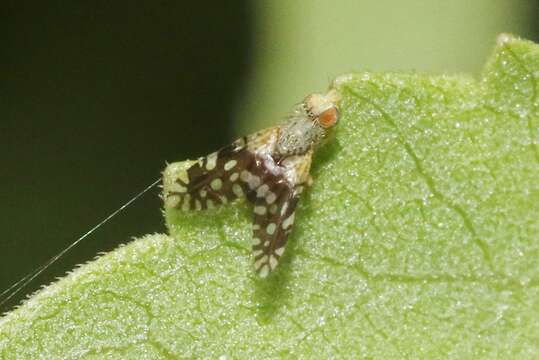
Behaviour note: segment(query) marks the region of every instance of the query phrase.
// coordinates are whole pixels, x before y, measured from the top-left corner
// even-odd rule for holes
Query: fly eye
[[[339,117],[339,113],[336,107],[330,107],[330,108],[322,112],[319,117],[319,122],[321,126],[327,129],[335,125],[338,121]]]

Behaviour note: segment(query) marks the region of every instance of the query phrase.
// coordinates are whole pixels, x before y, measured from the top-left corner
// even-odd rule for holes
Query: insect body
[[[286,123],[241,138],[220,150],[198,160],[175,180],[175,184],[164,192],[166,206],[180,209],[185,211],[210,209],[218,205],[227,203],[244,195],[253,206],[254,219],[253,224],[253,250],[255,268],[261,277],[265,277],[275,268],[284,252],[288,236],[293,227],[295,211],[300,195],[310,180],[309,172],[314,151],[338,121],[339,115],[337,107],[338,95],[334,89],[325,94],[312,94],[305,98],[303,102],[296,106]]]

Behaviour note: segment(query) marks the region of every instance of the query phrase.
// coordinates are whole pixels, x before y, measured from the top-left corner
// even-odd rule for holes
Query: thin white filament
[[[29,273],[0,293],[0,299],[5,295],[8,295],[0,301],[0,306],[1,306],[18,293],[34,279],[74,247],[114,217],[155,186],[161,181],[161,177],[152,183],[113,212],[77,239],[63,250],[51,258],[45,263],[33,271]]]

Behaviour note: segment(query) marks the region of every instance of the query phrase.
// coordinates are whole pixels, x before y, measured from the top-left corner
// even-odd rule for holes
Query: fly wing
[[[187,172],[179,177],[176,181],[175,191],[168,192],[167,196],[172,196],[179,197],[176,207],[185,211],[192,210],[201,210],[213,208],[215,206],[226,203],[244,195],[248,186],[239,180],[242,169],[253,167],[254,157],[250,151],[246,148],[246,138],[244,137],[221,149],[205,157],[201,158],[185,171]]]
[[[216,205],[223,204],[245,195],[248,201],[253,204],[254,219],[253,226],[253,252],[255,260],[255,267],[261,277],[265,277],[275,269],[284,252],[286,243],[293,226],[296,207],[305,184],[308,182],[312,151],[302,155],[294,155],[286,158],[274,159],[272,153],[279,128],[270,128],[245,138],[240,139],[228,146],[199,160],[177,177],[173,192],[169,191],[165,196],[173,198],[172,206],[184,210],[200,210],[212,208]]]
[[[280,258],[284,252],[286,244],[294,222],[295,212],[302,186],[292,187],[287,182],[270,186],[265,197],[257,197],[254,206],[253,239],[253,253],[255,260],[255,268],[261,277],[266,277],[278,264]],[[264,184],[259,189],[267,189]],[[268,198],[273,201],[268,202]]]
[[[247,195],[254,204],[253,239],[253,253],[255,260],[255,268],[261,277],[265,277],[276,268],[285,250],[285,246],[294,223],[296,207],[301,194],[308,179],[312,153],[301,156],[297,156],[289,161],[284,161],[282,165],[283,172],[273,176],[266,174],[262,183],[253,193]]]

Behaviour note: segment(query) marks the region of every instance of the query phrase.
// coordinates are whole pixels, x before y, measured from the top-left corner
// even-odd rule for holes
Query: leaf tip
[[[354,75],[353,73],[349,73],[347,74],[343,74],[336,77],[333,81],[330,87],[332,89],[337,89],[341,87],[343,85],[347,83],[352,81],[354,77]]]
[[[498,35],[496,39],[496,42],[498,46],[504,46],[511,43],[512,42],[516,39],[512,34],[506,33],[502,33]]]

